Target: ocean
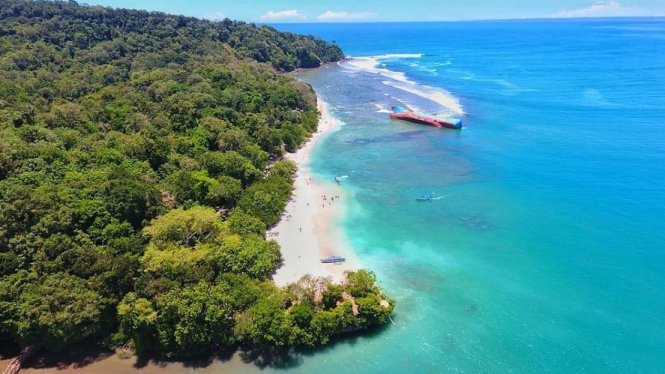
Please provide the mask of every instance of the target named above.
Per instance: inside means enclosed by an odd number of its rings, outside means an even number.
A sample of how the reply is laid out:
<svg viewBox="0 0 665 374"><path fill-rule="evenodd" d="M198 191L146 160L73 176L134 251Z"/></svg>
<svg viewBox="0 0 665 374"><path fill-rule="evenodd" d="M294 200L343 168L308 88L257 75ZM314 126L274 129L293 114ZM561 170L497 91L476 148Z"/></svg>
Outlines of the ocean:
<svg viewBox="0 0 665 374"><path fill-rule="evenodd" d="M347 216L338 226L347 236L362 266L374 270L383 287L397 302L394 324L373 333L350 338L286 364L257 369L261 372L336 373L665 373L665 19L554 20L372 24L304 24L276 25L277 29L315 35L338 44L351 59L317 70L300 72L299 77L312 85L344 125L319 143L311 161L312 169L322 180L344 175L343 186L351 192ZM461 116L465 127L459 132L390 120L387 113L392 105ZM436 200L417 203L415 197L435 192Z"/></svg>

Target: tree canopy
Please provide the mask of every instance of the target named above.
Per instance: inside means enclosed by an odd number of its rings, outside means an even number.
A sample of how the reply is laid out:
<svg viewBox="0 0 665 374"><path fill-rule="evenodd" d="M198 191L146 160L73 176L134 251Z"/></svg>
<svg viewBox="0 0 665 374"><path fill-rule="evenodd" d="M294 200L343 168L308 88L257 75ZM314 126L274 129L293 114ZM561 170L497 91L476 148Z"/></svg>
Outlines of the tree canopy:
<svg viewBox="0 0 665 374"><path fill-rule="evenodd" d="M201 355L216 347L237 344L292 346L324 344L336 333L383 323L393 306L376 306L384 299L371 273L349 276L349 286L331 286L324 281L303 283L298 294L276 287L269 279L282 260L278 243L265 240L265 229L277 222L291 193L295 164L280 160L283 150L295 150L317 127L316 95L309 86L282 72L341 59L341 49L316 38L229 20L214 22L162 13L79 5L75 2L0 0L0 340L19 346L35 345L55 352L84 339L134 346L140 352L154 352L171 357ZM341 299L343 292L359 298L352 302L361 313L349 315L350 301ZM312 286L323 287L323 299L301 296L313 293Z"/></svg>

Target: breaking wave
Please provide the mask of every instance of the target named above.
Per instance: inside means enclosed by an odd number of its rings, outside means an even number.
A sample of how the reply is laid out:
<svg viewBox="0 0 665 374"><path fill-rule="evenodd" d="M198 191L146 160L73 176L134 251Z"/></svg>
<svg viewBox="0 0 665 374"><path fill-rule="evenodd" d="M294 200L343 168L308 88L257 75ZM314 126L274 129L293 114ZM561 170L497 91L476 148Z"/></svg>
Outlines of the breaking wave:
<svg viewBox="0 0 665 374"><path fill-rule="evenodd" d="M392 113L392 111L379 104L374 104L377 109L376 113Z"/></svg>
<svg viewBox="0 0 665 374"><path fill-rule="evenodd" d="M403 72L398 72L387 69L381 66L379 55L375 57L358 57L349 59L342 62L340 66L347 69L359 71L364 71L380 75L398 81L406 83L412 83Z"/></svg>
<svg viewBox="0 0 665 374"><path fill-rule="evenodd" d="M393 59L417 59L423 57L423 54L384 54L375 56L361 57L354 57L348 56L348 59L339 63L340 66L346 69L357 71L362 71L377 74L392 80L393 81L384 81L383 84L412 94L426 99L436 103L458 114L465 114L458 99L454 97L451 93L445 90L428 86L421 86L409 79L405 73L388 69L385 66L381 61ZM378 111L383 113L382 108ZM449 63L449 61L445 61L444 64Z"/></svg>
<svg viewBox="0 0 665 374"><path fill-rule="evenodd" d="M453 96L450 92L435 87L427 86L406 85L388 81L384 81L383 84L412 94L427 99L440 105L458 114L463 114L465 113L458 99Z"/></svg>

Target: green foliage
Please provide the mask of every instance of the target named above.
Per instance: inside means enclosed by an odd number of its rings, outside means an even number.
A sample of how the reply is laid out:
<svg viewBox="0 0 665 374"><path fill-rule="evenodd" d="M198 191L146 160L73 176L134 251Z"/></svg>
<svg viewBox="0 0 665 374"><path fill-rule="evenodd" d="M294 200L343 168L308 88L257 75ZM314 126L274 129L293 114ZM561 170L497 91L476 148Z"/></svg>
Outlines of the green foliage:
<svg viewBox="0 0 665 374"><path fill-rule="evenodd" d="M174 290L157 299L156 303L159 313L156 318L155 323L158 349L168 356L189 357L203 354L211 350L213 343L225 345L231 344L234 340L233 330L233 311L228 300L221 287L212 287L208 284L202 282L196 285L179 290Z"/></svg>
<svg viewBox="0 0 665 374"><path fill-rule="evenodd" d="M246 274L255 279L265 279L271 275L282 261L281 255L279 251L279 247L275 247L272 242L267 242L261 237L254 235L250 235L243 237L237 235L233 235L224 239L220 247L216 250L215 257L215 261L221 272L229 272Z"/></svg>
<svg viewBox="0 0 665 374"><path fill-rule="evenodd" d="M332 284L327 289L322 292L322 303L325 309L329 310L335 308L338 302L342 302L342 294L345 288L340 285Z"/></svg>
<svg viewBox="0 0 665 374"><path fill-rule="evenodd" d="M1 0L0 25L0 341L17 346L33 345L56 351L87 338L133 345L137 350L176 358L205 354L215 347L237 344L266 344L291 347L322 344L346 329L383 323L392 309L381 306L374 278L354 275L348 290L311 277L287 289L278 289L269 279L282 260L278 243L265 240L265 229L277 221L290 197L295 165L289 161L269 162L296 148L317 129L316 95L309 86L282 72L342 59L341 49L322 40L235 21L213 22L163 13L81 6L77 2ZM359 315L354 316L351 302L340 299L344 290L358 296Z"/></svg>
<svg viewBox="0 0 665 374"><path fill-rule="evenodd" d="M260 298L275 293L277 288L272 282L268 281L262 282L258 282L246 274L228 273L220 273L216 281L217 286L222 286L221 290L225 292L229 297L229 301L232 303L232 307L235 313L245 310L256 302Z"/></svg>
<svg viewBox="0 0 665 374"><path fill-rule="evenodd" d="M237 209L232 212L227 221L229 225L230 230L235 233L241 235L250 235L248 234L263 235L266 230L266 226L261 220L243 212L241 209Z"/></svg>
<svg viewBox="0 0 665 374"><path fill-rule="evenodd" d="M223 153L217 153L209 155L204 155L203 165L212 176L216 176L225 175L242 181L245 186L255 182L262 178L263 174L249 159L234 151L230 151Z"/></svg>
<svg viewBox="0 0 665 374"><path fill-rule="evenodd" d="M298 147L302 144L308 135L308 131L304 128L290 123L287 123L282 126L281 131L281 137L284 144L286 150L290 152L296 151Z"/></svg>
<svg viewBox="0 0 665 374"><path fill-rule="evenodd" d="M210 261L210 250L207 246L199 245L193 248L170 244L165 246L157 247L151 243L147 248L144 255L141 259L142 268L144 272L152 275L157 278L161 277L180 285L195 283L200 280L205 280L209 281L214 279L214 271Z"/></svg>
<svg viewBox="0 0 665 374"><path fill-rule="evenodd" d="M123 336L131 336L133 345L139 352L149 349L152 345L152 336L155 330L155 321L157 317L157 313L154 309L152 304L149 300L142 298L138 298L135 293L129 292L118 305L117 310L120 327L119 328Z"/></svg>
<svg viewBox="0 0 665 374"><path fill-rule="evenodd" d="M0 253L0 277L4 277L13 273L18 269L20 265L20 261L17 255L13 253L9 252Z"/></svg>
<svg viewBox="0 0 665 374"><path fill-rule="evenodd" d="M357 297L365 297L369 294L378 293L378 288L376 285L376 276L372 271L361 269L361 270L349 272L346 274L347 282L347 287L348 291L352 296Z"/></svg>
<svg viewBox="0 0 665 374"><path fill-rule="evenodd" d="M244 156L250 160L255 167L259 170L265 169L268 164L270 155L266 152L261 149L258 145L252 144L248 144L241 148L239 152Z"/></svg>
<svg viewBox="0 0 665 374"><path fill-rule="evenodd" d="M129 175L126 170L119 168L110 173L109 177L112 178L104 185L103 197L106 207L110 214L120 221L125 221L130 223L135 227L139 227L144 219L151 216L150 208L157 203L157 191L155 187L144 181L137 180L135 176Z"/></svg>
<svg viewBox="0 0 665 374"><path fill-rule="evenodd" d="M286 203L291 194L291 185L288 181L276 176L272 176L256 183L247 189L240 200L238 207L253 216L258 218L264 223L269 226L275 224L286 206Z"/></svg>
<svg viewBox="0 0 665 374"><path fill-rule="evenodd" d="M313 341L319 344L327 344L332 336L340 332L341 328L340 321L335 312L331 311L320 311L315 314L310 323L310 330L312 333Z"/></svg>
<svg viewBox="0 0 665 374"><path fill-rule="evenodd" d="M297 166L293 161L289 160L281 160L274 163L271 168L269 172L269 176L275 176L288 181L292 181L294 175L297 171Z"/></svg>
<svg viewBox="0 0 665 374"><path fill-rule="evenodd" d="M249 142L247 138L247 134L243 131L238 129L232 129L224 132L219 135L218 148L221 151L238 151L243 148L249 144Z"/></svg>
<svg viewBox="0 0 665 374"><path fill-rule="evenodd" d="M235 329L235 334L244 341L256 345L273 344L279 346L283 346L288 345L291 332L291 327L290 320L287 316L284 308L283 301L277 294L271 297L260 300L251 307L244 313L238 317Z"/></svg>
<svg viewBox="0 0 665 374"><path fill-rule="evenodd" d="M314 277L310 275L305 275L297 282L288 285L285 290L290 298L290 301L295 304L304 304L313 307L319 303L319 294L327 292L332 287L342 287L340 286L331 284L331 282L328 278Z"/></svg>
<svg viewBox="0 0 665 374"><path fill-rule="evenodd" d="M386 323L389 317L392 312L392 308L387 308L381 305L381 298L376 294L371 294L366 297L356 299L355 301L358 306L359 317L364 320L362 324L369 325L380 325Z"/></svg>
<svg viewBox="0 0 665 374"><path fill-rule="evenodd" d="M144 233L151 238L153 243L160 248L171 244L182 245L188 247L192 247L198 243L202 243L214 241L220 237L225 231L225 226L216 212L212 209L204 207L194 207L188 210L178 209L174 209L152 221L150 226L144 228Z"/></svg>
<svg viewBox="0 0 665 374"><path fill-rule="evenodd" d="M272 155L281 156L282 152L281 147L283 143L280 130L272 128L266 125L260 126L254 134L257 143L263 150Z"/></svg>
<svg viewBox="0 0 665 374"><path fill-rule="evenodd" d="M211 187L206 196L205 201L206 204L211 206L231 208L235 206L242 194L242 182L236 179L228 176L221 176L217 178L217 182Z"/></svg>
<svg viewBox="0 0 665 374"><path fill-rule="evenodd" d="M289 311L289 314L291 318L295 325L301 328L305 329L309 327L312 319L314 315L314 312L310 306L302 304L293 306Z"/></svg>
<svg viewBox="0 0 665 374"><path fill-rule="evenodd" d="M53 274L36 280L21 273L17 273L0 282L0 313L3 317L3 329L7 330L23 345L32 345L43 346L56 351L63 349L67 344L81 340L94 334L99 328L101 312L99 295L90 289L86 282L76 277L62 273Z"/></svg>

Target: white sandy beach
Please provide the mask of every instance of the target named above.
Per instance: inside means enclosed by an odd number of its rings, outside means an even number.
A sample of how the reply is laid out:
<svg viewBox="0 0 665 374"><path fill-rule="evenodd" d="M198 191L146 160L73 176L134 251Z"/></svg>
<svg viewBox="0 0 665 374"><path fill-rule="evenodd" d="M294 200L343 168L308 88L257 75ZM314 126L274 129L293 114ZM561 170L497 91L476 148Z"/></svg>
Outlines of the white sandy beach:
<svg viewBox="0 0 665 374"><path fill-rule="evenodd" d="M329 182L318 180L311 174L308 168L309 157L317 142L341 124L327 112L327 105L319 99L319 110L322 114L319 124L319 131L297 152L286 157L297 163L299 170L294 183L294 193L280 222L268 233L280 233L268 238L277 240L280 245L285 262L284 266L279 269L273 278L277 286L284 286L299 279L306 274L332 277L334 281L341 282L344 270L353 270L358 268L357 262L344 237L336 228L336 224L344 215L344 200L347 193L342 185L335 184L333 174L329 178ZM55 373L63 374L76 373L105 373L134 374L139 372L145 374L158 373L162 374L199 373L244 372L247 367L240 354L236 352L231 360L223 361L215 360L201 367L190 367L180 362L166 362L151 361L137 370L137 358L122 359L116 354L93 360L83 365L75 363L54 368L25 368L20 373ZM320 259L332 255L339 255L348 259L342 265L321 264ZM333 202L329 199L324 202L321 195L330 197L339 195L340 199ZM1 361L0 367L6 366L5 361Z"/></svg>
<svg viewBox="0 0 665 374"><path fill-rule="evenodd" d="M343 278L343 271L357 269L357 262L343 234L337 229L339 220L344 217L345 192L343 186L335 184L333 174L328 182L319 180L309 171L309 160L313 149L325 135L342 124L330 115L327 104L318 97L318 108L321 114L318 130L300 150L293 154L289 154L285 157L295 162L299 169L294 182L294 192L279 223L268 234L268 239L274 239L280 244L284 263L272 278L278 286L284 286L300 279L303 275L310 274L316 276L332 277L335 282L340 282ZM341 264L321 264L319 259L333 255L345 257L347 261Z"/></svg>

